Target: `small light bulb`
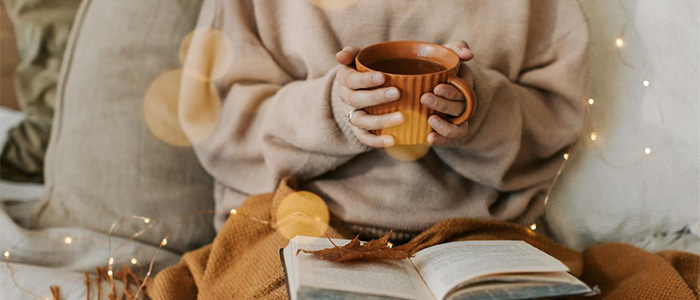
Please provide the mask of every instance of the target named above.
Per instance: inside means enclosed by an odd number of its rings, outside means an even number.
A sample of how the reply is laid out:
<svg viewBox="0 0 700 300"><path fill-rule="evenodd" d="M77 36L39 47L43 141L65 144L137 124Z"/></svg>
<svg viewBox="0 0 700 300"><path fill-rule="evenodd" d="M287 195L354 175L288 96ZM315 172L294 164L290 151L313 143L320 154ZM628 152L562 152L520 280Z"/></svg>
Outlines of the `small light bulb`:
<svg viewBox="0 0 700 300"><path fill-rule="evenodd" d="M110 257L108 262L110 265L114 264L114 257Z"/></svg>
<svg viewBox="0 0 700 300"><path fill-rule="evenodd" d="M113 271L111 270L110 270L106 273L111 277L113 275Z"/></svg>
<svg viewBox="0 0 700 300"><path fill-rule="evenodd" d="M5 258L9 258L10 254L10 252L9 251L5 251L4 254Z"/></svg>
<svg viewBox="0 0 700 300"><path fill-rule="evenodd" d="M237 210L235 209L231 209L230 211L230 215L236 215L237 214Z"/></svg>
<svg viewBox="0 0 700 300"><path fill-rule="evenodd" d="M593 105L595 102L596 101L592 98L589 98L588 101L589 105Z"/></svg>
<svg viewBox="0 0 700 300"><path fill-rule="evenodd" d="M72 244L73 240L72 237L68 236L66 236L63 241L64 241L64 243L69 245Z"/></svg>
<svg viewBox="0 0 700 300"><path fill-rule="evenodd" d="M161 246L163 246L167 245L167 239L164 238L161 242Z"/></svg>
<svg viewBox="0 0 700 300"><path fill-rule="evenodd" d="M592 132L590 135L590 139L593 141L597 140L597 134L596 132Z"/></svg>
<svg viewBox="0 0 700 300"><path fill-rule="evenodd" d="M563 155L563 159L566 160L570 159L569 158L569 154L568 153L564 153Z"/></svg>
<svg viewBox="0 0 700 300"><path fill-rule="evenodd" d="M618 38L615 40L615 44L618 48L622 48L624 46L624 42L622 38Z"/></svg>
<svg viewBox="0 0 700 300"><path fill-rule="evenodd" d="M393 243L389 242L386 243L386 244L388 248L393 248Z"/></svg>
<svg viewBox="0 0 700 300"><path fill-rule="evenodd" d="M650 85L650 82L646 80L644 80L643 83L644 86L647 87Z"/></svg>
<svg viewBox="0 0 700 300"><path fill-rule="evenodd" d="M645 148L645 151L644 149L645 154L649 155L651 153L651 149L649 148Z"/></svg>
<svg viewBox="0 0 700 300"><path fill-rule="evenodd" d="M149 224L151 220L150 218L144 218L143 221L144 223Z"/></svg>
<svg viewBox="0 0 700 300"><path fill-rule="evenodd" d="M534 231L535 230L537 229L537 225L538 224L534 223L530 225L529 228Z"/></svg>
<svg viewBox="0 0 700 300"><path fill-rule="evenodd" d="M135 265L139 262L138 261L135 257L132 257L130 261L131 263L131 264Z"/></svg>

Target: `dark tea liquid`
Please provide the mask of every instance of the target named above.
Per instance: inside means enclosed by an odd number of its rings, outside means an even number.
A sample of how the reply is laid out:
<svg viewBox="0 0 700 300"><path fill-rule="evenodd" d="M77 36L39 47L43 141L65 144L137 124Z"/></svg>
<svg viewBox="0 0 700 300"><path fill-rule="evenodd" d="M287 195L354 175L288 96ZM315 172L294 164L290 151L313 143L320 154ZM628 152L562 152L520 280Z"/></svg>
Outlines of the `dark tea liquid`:
<svg viewBox="0 0 700 300"><path fill-rule="evenodd" d="M426 60L414 58L390 58L392 59L379 60L366 65L371 69L382 72L395 74L410 75L424 74L437 72L446 70L447 68L437 63Z"/></svg>

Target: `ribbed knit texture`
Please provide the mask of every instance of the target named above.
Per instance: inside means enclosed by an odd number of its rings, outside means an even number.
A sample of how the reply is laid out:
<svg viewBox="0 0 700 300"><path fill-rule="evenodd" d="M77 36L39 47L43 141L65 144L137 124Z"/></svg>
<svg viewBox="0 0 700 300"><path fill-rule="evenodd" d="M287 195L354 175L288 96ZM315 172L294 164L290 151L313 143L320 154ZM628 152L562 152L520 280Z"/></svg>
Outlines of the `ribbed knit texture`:
<svg viewBox="0 0 700 300"><path fill-rule="evenodd" d="M283 274L278 249L287 246L288 240L270 227L246 218L243 214L274 222L277 210L282 199L296 190L295 180L284 180L274 194L263 194L250 197L237 209L240 214L230 217L212 245L185 254L179 264L162 271L150 283L147 290L150 297L156 299L282 299L287 297ZM697 299L700 267L700 257L694 254L669 251L653 254L625 244L605 244L592 247L581 254L558 244L524 227L504 222L462 219L450 219L441 221L420 235L428 238L418 247L423 248L445 242L463 240L523 240L560 260L568 266L573 275L580 276L590 285L598 285L603 293L596 298L610 300ZM329 236L350 238L350 234L342 228L329 228Z"/></svg>
<svg viewBox="0 0 700 300"><path fill-rule="evenodd" d="M221 212L237 206L249 195L272 192L282 178L289 176L298 178L302 187L321 196L335 215L348 224L419 233L445 218L470 218L531 224L543 213L543 195L562 161L562 155L583 129L586 93L588 32L585 19L576 1L565 0L511 1L452 1L445 3L427 0L362 0L340 11L325 10L303 0L266 0L252 1L206 0L197 26L219 29L231 40L231 55L219 55L232 59L224 77L216 81L225 95L220 123L209 139L195 146L200 161L217 182L216 205ZM361 144L351 132L334 85L337 63L334 55L346 45L361 47L388 40L419 40L442 44L458 40L468 41L476 57L465 65L473 70L477 107L471 120L461 126L468 127L468 135L445 147L434 147L424 156L412 161L400 161L383 150L372 149ZM222 228L226 215L216 217L216 229ZM203 51L190 49L189 53L208 53ZM215 61L211 65L227 63Z"/></svg>

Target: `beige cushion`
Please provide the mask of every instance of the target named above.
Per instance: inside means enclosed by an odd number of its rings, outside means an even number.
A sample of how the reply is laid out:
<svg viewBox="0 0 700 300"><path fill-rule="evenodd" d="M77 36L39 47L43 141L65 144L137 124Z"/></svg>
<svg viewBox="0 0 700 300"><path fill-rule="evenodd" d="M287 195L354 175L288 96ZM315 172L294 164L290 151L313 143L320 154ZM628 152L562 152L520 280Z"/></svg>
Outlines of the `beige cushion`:
<svg viewBox="0 0 700 300"><path fill-rule="evenodd" d="M178 52L181 42L194 28L202 0L84 0L74 25L60 76L55 118L46 164L46 188L44 198L34 217L33 226L37 228L60 226L82 227L104 232L108 231L112 222L122 216L137 215L158 219L160 223L141 237L142 241L155 244L160 242L170 227L187 213L213 209L212 181L199 164L191 148L172 146L154 137L147 126L144 116L144 97L151 83L159 76L180 67ZM184 251L210 242L214 235L211 215L199 215L181 224L168 239L167 247L175 251ZM143 221L130 221L116 228L118 235L128 236L144 226Z"/></svg>

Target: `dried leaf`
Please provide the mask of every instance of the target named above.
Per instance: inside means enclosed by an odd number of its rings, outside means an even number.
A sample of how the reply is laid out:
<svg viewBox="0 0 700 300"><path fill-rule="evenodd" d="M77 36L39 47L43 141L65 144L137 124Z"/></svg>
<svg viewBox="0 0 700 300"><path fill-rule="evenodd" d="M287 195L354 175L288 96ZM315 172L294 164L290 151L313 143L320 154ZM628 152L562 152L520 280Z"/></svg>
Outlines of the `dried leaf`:
<svg viewBox="0 0 700 300"><path fill-rule="evenodd" d="M412 257L415 249L425 238L415 239L405 244L399 246L393 247L388 246L388 241L394 231L391 231L383 237L362 244L359 239L359 234L346 245L341 247L334 244L334 247L314 251L304 250L300 250L296 253L302 252L313 255L321 259L329 261L338 262L361 260L403 259Z"/></svg>

